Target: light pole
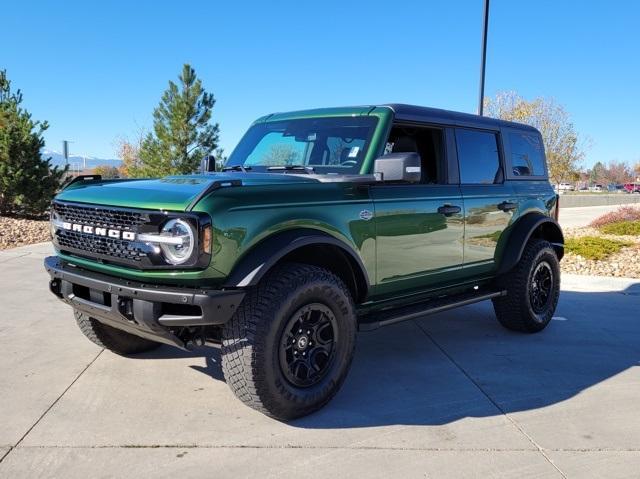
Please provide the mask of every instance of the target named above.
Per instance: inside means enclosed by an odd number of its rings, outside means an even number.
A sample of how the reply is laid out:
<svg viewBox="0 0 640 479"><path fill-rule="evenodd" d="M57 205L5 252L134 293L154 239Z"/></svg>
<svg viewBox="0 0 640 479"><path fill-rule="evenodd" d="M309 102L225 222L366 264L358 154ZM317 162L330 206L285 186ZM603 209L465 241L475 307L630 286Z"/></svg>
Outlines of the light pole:
<svg viewBox="0 0 640 479"><path fill-rule="evenodd" d="M478 109L478 115L482 116L483 114L484 91L485 79L486 53L487 41L488 28L489 10L489 0L484 0L483 26L482 37L481 63L480 76L479 98Z"/></svg>

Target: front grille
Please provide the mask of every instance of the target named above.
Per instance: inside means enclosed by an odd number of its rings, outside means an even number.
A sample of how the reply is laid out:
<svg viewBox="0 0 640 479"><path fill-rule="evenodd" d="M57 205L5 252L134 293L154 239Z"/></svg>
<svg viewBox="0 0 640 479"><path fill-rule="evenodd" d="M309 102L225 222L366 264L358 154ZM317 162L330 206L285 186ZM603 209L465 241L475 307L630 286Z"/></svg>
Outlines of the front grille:
<svg viewBox="0 0 640 479"><path fill-rule="evenodd" d="M147 253L140 248L140 244L134 242L110 238L100 237L76 232L60 230L57 234L57 240L60 247L64 249L79 250L96 255L109 256L126 260L140 262L142 258L146 257Z"/></svg>
<svg viewBox="0 0 640 479"><path fill-rule="evenodd" d="M53 203L53 210L60 215L66 221L79 224L116 229L127 231L136 231L137 227L149 222L149 215L139 212L129 210L82 206L59 203Z"/></svg>
<svg viewBox="0 0 640 479"><path fill-rule="evenodd" d="M121 233L126 231L135 233L139 233L143 230L155 232L159 223L164 217L161 213L139 211L121 208L114 208L99 206L88 206L55 201L52 206L59 222L68 223L96 228L104 228L109 231L116 230ZM63 251L83 257L138 267L142 267L141 263L149 257L150 248L143 243L117 238L58 228L54 240L58 247Z"/></svg>
<svg viewBox="0 0 640 479"><path fill-rule="evenodd" d="M53 240L54 245L61 253L100 262L131 267L141 270L162 269L175 269L174 265L167 263L160 248L149 243L136 240L139 234L159 234L163 226L169 219L179 218L190 223L196 232L210 223L210 218L207 214L191 212L167 212L163 211L87 205L56 200L52 205L53 220L58 224ZM205 268L210 262L210 252L201 252L190 261L183 264L182 268ZM195 236L195 248L198 252L199 235ZM87 232L84 227L91 227Z"/></svg>

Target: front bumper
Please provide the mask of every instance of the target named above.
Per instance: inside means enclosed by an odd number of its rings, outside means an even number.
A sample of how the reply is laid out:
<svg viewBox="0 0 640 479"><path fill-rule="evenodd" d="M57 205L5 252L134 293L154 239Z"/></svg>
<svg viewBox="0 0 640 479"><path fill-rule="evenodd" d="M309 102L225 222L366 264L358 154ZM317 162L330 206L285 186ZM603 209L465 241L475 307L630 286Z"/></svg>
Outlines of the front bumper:
<svg viewBox="0 0 640 479"><path fill-rule="evenodd" d="M55 256L45 258L44 265L51 278L50 285L51 292L65 303L99 321L138 336L184 348L188 345L178 331L184 328L224 324L230 319L244 298L245 290L221 290L167 287L124 280L72 266Z"/></svg>

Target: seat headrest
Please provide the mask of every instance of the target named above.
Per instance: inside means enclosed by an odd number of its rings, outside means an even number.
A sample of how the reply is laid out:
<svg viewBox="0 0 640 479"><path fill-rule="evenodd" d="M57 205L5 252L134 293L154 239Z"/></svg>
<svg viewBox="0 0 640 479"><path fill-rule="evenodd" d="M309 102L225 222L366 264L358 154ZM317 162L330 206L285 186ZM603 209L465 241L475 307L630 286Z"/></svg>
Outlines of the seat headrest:
<svg viewBox="0 0 640 479"><path fill-rule="evenodd" d="M418 152L417 144L414 138L409 136L400 136L394 143L393 147L392 152L396 153L405 152Z"/></svg>

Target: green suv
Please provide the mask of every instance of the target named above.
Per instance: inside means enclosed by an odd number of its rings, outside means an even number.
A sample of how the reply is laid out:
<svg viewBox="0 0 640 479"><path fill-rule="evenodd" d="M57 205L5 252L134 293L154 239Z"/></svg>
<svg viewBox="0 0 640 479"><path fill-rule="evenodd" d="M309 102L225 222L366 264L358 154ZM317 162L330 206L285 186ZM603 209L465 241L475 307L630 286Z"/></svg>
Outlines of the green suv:
<svg viewBox="0 0 640 479"><path fill-rule="evenodd" d="M271 114L256 120L235 149L221 172L210 171L208 158L199 174L158 179L103 180L98 176L78 177L59 193L52 203L51 228L56 255L45 259L52 293L72 307L81 331L93 342L123 356L139 353L167 344L181 348L221 342L222 367L228 385L242 402L275 418L286 420L309 414L330 401L345 380L354 352L356 333L491 298L499 323L512 330L533 333L543 330L552 318L559 296L559 261L563 255L563 235L557 221L559 200L549 182L541 134L533 127L478 116L410 105L391 104Z"/></svg>

